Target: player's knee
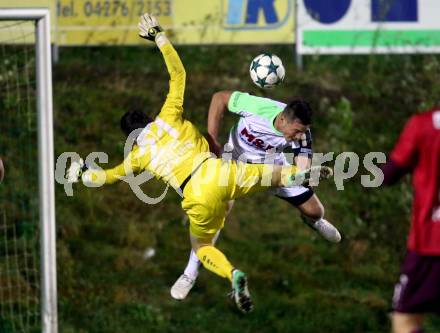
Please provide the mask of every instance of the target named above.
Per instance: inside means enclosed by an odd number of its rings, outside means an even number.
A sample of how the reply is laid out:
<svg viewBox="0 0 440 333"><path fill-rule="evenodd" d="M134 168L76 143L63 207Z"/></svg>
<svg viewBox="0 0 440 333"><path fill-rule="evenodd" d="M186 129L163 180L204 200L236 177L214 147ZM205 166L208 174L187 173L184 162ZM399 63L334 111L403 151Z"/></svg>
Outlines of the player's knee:
<svg viewBox="0 0 440 333"><path fill-rule="evenodd" d="M198 252L202 247L211 246L213 245L212 237L203 238L197 237L190 233L190 239L192 248L197 255L198 257Z"/></svg>

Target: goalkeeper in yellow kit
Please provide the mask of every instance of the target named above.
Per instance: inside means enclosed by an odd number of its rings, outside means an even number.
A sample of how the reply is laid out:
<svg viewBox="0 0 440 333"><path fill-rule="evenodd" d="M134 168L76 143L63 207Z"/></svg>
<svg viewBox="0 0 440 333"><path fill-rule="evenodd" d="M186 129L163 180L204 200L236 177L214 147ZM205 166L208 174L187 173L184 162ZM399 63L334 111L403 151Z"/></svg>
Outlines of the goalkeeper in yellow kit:
<svg viewBox="0 0 440 333"><path fill-rule="evenodd" d="M312 172L308 171L295 176L296 170L295 166L255 165L232 161L217 159L210 153L208 142L190 121L183 119L183 104L186 74L182 62L154 16L145 13L141 18L139 25L141 37L155 42L163 55L170 77L168 94L160 112L154 120L128 112L121 121L129 124L127 133L132 130L140 130L133 148L120 166L107 170L88 169L83 163L72 163L67 173L69 181L74 182L81 180L85 183L102 183L111 184L126 176L146 170L170 185L183 195L182 206L189 218L191 243L193 248L204 267L218 275L231 281L232 285L232 295L239 310L246 313L252 310L252 303L248 289L246 275L231 264L222 252L214 246L213 237L223 226L228 201L252 193L265 190L270 186L288 186L308 181ZM325 178L331 175L331 169L322 167L316 170L320 178Z"/></svg>

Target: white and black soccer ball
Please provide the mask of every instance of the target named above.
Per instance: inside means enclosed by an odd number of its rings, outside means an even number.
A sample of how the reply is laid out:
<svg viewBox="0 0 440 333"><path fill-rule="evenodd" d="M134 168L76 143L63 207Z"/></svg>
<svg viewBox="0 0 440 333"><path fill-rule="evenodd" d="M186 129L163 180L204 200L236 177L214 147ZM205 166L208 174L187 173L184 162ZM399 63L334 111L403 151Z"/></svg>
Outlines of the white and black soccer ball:
<svg viewBox="0 0 440 333"><path fill-rule="evenodd" d="M271 88L277 85L283 81L285 74L285 69L280 58L273 54L269 53L265 53L259 55L253 59L250 65L250 75L252 80L258 87L263 88Z"/></svg>

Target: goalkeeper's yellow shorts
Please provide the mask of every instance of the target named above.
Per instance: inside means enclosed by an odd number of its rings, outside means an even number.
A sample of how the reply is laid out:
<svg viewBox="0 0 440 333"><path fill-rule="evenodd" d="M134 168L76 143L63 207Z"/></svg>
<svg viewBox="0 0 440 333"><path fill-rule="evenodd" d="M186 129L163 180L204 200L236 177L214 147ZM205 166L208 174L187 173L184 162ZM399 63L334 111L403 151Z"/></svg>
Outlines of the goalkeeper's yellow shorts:
<svg viewBox="0 0 440 333"><path fill-rule="evenodd" d="M219 159L207 159L193 175L190 180L186 185L183 192L184 198L182 202L182 207L188 215L190 223L190 233L197 238L212 238L224 225L227 206L228 201L234 199L253 193L265 191L270 188L273 166L266 164L249 164L237 161L226 161ZM295 169L294 165L287 167L283 167L293 174Z"/></svg>

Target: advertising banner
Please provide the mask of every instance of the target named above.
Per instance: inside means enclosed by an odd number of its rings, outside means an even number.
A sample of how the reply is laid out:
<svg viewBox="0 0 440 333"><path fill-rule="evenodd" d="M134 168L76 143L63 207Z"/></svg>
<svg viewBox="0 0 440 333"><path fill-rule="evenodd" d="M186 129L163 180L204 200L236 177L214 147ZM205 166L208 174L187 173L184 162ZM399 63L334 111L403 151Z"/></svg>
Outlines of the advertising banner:
<svg viewBox="0 0 440 333"><path fill-rule="evenodd" d="M137 35L137 25L139 18L145 11L154 14L166 29L172 28L172 10L173 0L137 0L133 1L115 0L58 0L56 4L56 10L58 19L57 42L60 45L122 45L139 44L141 41Z"/></svg>
<svg viewBox="0 0 440 333"><path fill-rule="evenodd" d="M146 11L158 17L161 24L173 37L174 42L178 44L270 44L294 43L294 0L118 0L56 0L56 11L58 19L57 36L57 44L62 45L133 45L142 43L137 34L137 23L140 15Z"/></svg>
<svg viewBox="0 0 440 333"><path fill-rule="evenodd" d="M298 0L297 7L297 50L299 54L383 53L431 53L440 51L440 2L436 0L336 0L332 1L324 0Z"/></svg>

